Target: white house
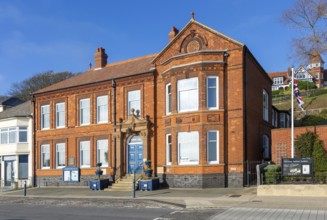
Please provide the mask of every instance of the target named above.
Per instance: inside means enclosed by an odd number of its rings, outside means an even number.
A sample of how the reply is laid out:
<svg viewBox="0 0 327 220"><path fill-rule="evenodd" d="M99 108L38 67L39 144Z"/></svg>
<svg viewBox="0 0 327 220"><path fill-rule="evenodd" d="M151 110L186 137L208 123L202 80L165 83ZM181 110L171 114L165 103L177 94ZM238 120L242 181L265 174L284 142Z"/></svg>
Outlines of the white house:
<svg viewBox="0 0 327 220"><path fill-rule="evenodd" d="M26 181L27 186L32 186L33 177L32 176L32 160L33 162L32 153L32 109L31 102L29 101L0 112L0 187L4 187L8 188L13 187L23 187L24 182Z"/></svg>

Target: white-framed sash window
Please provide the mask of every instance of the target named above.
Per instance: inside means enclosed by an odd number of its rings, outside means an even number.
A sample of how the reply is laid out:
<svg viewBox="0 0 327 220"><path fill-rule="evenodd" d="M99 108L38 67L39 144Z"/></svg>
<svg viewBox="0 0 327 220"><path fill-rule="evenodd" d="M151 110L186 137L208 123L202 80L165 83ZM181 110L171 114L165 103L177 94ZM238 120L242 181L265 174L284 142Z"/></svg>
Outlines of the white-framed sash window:
<svg viewBox="0 0 327 220"><path fill-rule="evenodd" d="M194 111L198 110L198 78L196 77L194 78L178 80L177 84L178 98L178 112L183 112Z"/></svg>
<svg viewBox="0 0 327 220"><path fill-rule="evenodd" d="M191 132L179 132L178 135L178 162L180 165L189 164L198 164L199 162L199 133L195 131Z"/></svg>
<svg viewBox="0 0 327 220"><path fill-rule="evenodd" d="M90 123L90 99L88 98L86 99L81 99L80 102L80 125L89 125Z"/></svg>
<svg viewBox="0 0 327 220"><path fill-rule="evenodd" d="M57 103L56 106L56 128L60 128L65 127L65 104L64 102L62 103Z"/></svg>
<svg viewBox="0 0 327 220"><path fill-rule="evenodd" d="M218 77L213 76L209 76L208 78L207 76L207 108L210 109L218 109L219 105L218 107Z"/></svg>
<svg viewBox="0 0 327 220"><path fill-rule="evenodd" d="M166 137L166 163L167 165L171 165L172 161L172 136L171 134L167 134Z"/></svg>
<svg viewBox="0 0 327 220"><path fill-rule="evenodd" d="M66 164L65 159L65 143L57 143L56 146L56 167L59 168L65 167Z"/></svg>
<svg viewBox="0 0 327 220"><path fill-rule="evenodd" d="M102 163L102 166L107 167L108 165L108 157L109 159L108 150L108 139L104 139L102 140L97 140L97 163Z"/></svg>
<svg viewBox="0 0 327 220"><path fill-rule="evenodd" d="M170 83L166 85L166 115L167 115L171 114L172 106L172 96L171 89L171 85Z"/></svg>
<svg viewBox="0 0 327 220"><path fill-rule="evenodd" d="M141 96L140 90L136 90L134 91L129 91L128 94L128 115L132 114L131 113L132 108L133 109L135 110L135 114L141 115L141 105L140 100Z"/></svg>
<svg viewBox="0 0 327 220"><path fill-rule="evenodd" d="M101 96L97 97L97 123L104 123L108 122L108 96Z"/></svg>
<svg viewBox="0 0 327 220"><path fill-rule="evenodd" d="M218 164L219 162L219 131L215 130L213 130L207 132L207 158L208 164Z"/></svg>
<svg viewBox="0 0 327 220"><path fill-rule="evenodd" d="M41 106L41 130L48 129L50 128L50 105L45 105Z"/></svg>
<svg viewBox="0 0 327 220"><path fill-rule="evenodd" d="M45 145L41 145L41 169L50 169L50 145L48 144L43 144Z"/></svg>
<svg viewBox="0 0 327 220"><path fill-rule="evenodd" d="M84 168L86 167L90 167L90 141L81 141L80 144L80 167Z"/></svg>

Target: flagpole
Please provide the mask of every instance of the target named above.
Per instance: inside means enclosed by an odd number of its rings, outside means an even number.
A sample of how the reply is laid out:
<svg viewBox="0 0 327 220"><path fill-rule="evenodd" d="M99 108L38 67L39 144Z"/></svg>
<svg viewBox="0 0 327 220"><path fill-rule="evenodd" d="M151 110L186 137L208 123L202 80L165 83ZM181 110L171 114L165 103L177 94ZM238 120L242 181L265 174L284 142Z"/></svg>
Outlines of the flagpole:
<svg viewBox="0 0 327 220"><path fill-rule="evenodd" d="M294 94L294 65L291 69L291 78L292 82L291 87L292 85L291 102L291 158L294 158L294 104L293 100Z"/></svg>

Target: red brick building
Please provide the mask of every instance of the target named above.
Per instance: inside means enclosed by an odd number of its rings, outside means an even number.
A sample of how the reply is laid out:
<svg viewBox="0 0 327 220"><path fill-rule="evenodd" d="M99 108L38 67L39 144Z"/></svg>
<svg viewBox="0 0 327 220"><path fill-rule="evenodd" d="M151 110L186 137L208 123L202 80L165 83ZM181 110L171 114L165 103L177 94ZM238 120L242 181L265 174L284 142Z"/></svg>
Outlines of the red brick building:
<svg viewBox="0 0 327 220"><path fill-rule="evenodd" d="M145 160L152 160L152 166L155 175L159 177L171 187L222 187L241 186L246 182L245 161L270 159L271 103L271 89L272 81L246 46L192 19L180 32L174 26L169 34L170 43L159 53L115 63L107 64L107 55L104 49L98 48L95 54L95 66L88 71L59 83L38 91L34 94L35 116L35 164L36 184L41 185L52 182L62 183L62 167L71 165L81 168L80 184L87 184L88 179L93 178L96 162L102 162L106 175L117 179L133 171L142 172L138 167Z"/></svg>

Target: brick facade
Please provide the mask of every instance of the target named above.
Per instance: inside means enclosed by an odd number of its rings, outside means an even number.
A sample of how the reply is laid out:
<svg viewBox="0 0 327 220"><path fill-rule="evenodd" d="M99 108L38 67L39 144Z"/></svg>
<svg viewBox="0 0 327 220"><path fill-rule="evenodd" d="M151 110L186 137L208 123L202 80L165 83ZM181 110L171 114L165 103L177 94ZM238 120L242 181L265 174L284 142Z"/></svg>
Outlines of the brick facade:
<svg viewBox="0 0 327 220"><path fill-rule="evenodd" d="M59 142L66 144L65 160L67 165L80 166L79 143L85 140L90 141L90 167L80 169L84 180L94 174L97 157L96 139L108 139L108 165L105 169L105 174L111 176L115 171L117 176L123 176L129 171L128 162L129 155L127 147L132 137L136 135L140 136L143 144L143 159L150 159L155 174L170 187L225 187L242 186L246 181L244 177L244 160L262 160L263 135L270 137L271 124L263 120L263 89L268 93L269 119L271 114L271 81L266 73L246 46L211 29L193 19L179 32L174 29L174 35L170 34L171 41L160 53L112 64L102 60L107 58L104 49L98 49L95 56L97 67L85 73L39 91L34 94L36 119L35 123L36 127L36 175L38 179L56 177L60 182L61 168L56 168L55 145ZM198 159L196 163L181 164L178 135L184 132L198 132ZM197 78L197 97L188 97L190 102L198 100L197 110L179 112L178 83L183 80ZM218 78L217 109L208 109L207 80L210 76ZM97 115L96 97L104 95L108 96L108 123L98 124L96 119ZM208 163L208 155L207 136L209 130L217 132L218 157L216 163ZM128 116L128 91L140 91L140 116ZM80 125L79 99L90 98L90 125ZM56 102L65 102L66 117L65 128L55 129L55 106ZM50 105L50 130L40 130L40 108L45 104ZM41 147L43 143L50 144L50 169L41 169ZM171 89L171 112L166 114L166 88L169 84ZM167 164L167 153L166 138L168 133L171 138L171 163ZM114 131L114 106L116 106L116 135ZM116 145L116 158L114 155ZM113 81L116 86L114 90Z"/></svg>
<svg viewBox="0 0 327 220"><path fill-rule="evenodd" d="M291 151L292 153L291 144L291 128L286 128L282 129L272 129L272 161L278 164L282 163L281 162L281 157L287 158L291 158ZM303 134L308 131L315 132L318 134L320 140L324 141L324 146L327 151L327 126L321 125L323 126L315 126L299 127L295 127L294 130L294 140L299 135Z"/></svg>

